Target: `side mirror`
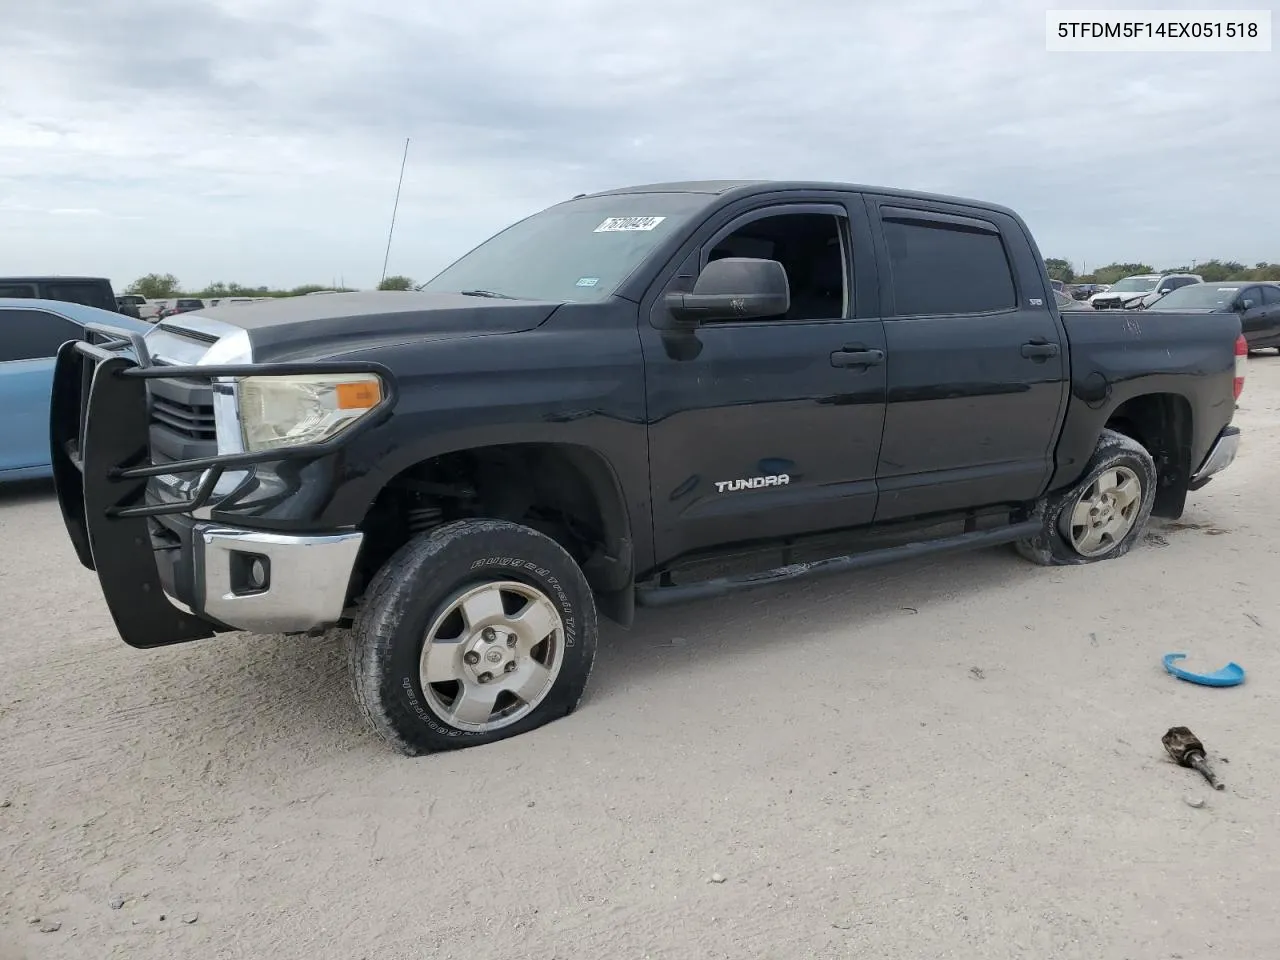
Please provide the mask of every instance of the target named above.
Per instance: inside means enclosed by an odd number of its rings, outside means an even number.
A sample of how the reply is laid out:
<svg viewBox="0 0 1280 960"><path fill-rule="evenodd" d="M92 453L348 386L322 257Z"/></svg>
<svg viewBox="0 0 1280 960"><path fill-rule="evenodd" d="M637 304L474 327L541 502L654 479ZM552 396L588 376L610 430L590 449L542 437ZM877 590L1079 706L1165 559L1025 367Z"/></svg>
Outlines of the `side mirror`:
<svg viewBox="0 0 1280 960"><path fill-rule="evenodd" d="M731 258L710 261L697 278L692 293L671 293L666 296L665 305L679 325L694 326L702 322L721 320L750 319L785 314L790 306L789 282L784 268L779 261L751 258Z"/></svg>
<svg viewBox="0 0 1280 960"><path fill-rule="evenodd" d="M1244 299L1240 301L1239 300L1238 311L1245 312L1251 309L1256 305L1252 299Z"/></svg>

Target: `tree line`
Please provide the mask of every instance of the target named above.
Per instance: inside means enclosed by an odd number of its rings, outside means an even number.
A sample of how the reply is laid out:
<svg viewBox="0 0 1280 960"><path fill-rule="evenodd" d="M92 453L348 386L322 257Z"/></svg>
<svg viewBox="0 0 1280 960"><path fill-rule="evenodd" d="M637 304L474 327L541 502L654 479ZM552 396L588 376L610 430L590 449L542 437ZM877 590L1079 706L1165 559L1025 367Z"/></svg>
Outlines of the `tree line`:
<svg viewBox="0 0 1280 960"><path fill-rule="evenodd" d="M1086 283L1113 284L1123 277L1138 274L1157 274L1184 273L1199 274L1207 284L1228 281L1280 281L1280 264L1262 261L1250 268L1239 262L1213 259L1197 263L1192 266L1182 266L1154 269L1149 264L1137 263L1113 263L1084 274L1076 274L1070 262L1064 259L1046 258L1045 263L1050 277L1068 283Z"/></svg>
<svg viewBox="0 0 1280 960"><path fill-rule="evenodd" d="M234 297L267 297L278 298L304 295L323 290L335 290L339 292L353 292L355 288L317 284L307 284L288 289L275 289L265 286L250 286L237 283L215 282L198 289L191 289L184 286L177 276L171 273L151 273L135 280L127 286L124 292L152 299L169 299L184 297L204 299ZM411 278L404 276L388 276L379 283L377 290L411 290L416 285Z"/></svg>

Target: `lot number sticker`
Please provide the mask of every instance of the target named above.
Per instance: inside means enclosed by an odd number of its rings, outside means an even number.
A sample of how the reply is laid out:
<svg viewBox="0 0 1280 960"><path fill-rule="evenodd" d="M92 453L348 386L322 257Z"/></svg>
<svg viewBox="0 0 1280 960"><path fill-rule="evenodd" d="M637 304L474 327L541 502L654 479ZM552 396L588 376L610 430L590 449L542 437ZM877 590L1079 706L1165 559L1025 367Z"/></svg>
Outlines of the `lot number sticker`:
<svg viewBox="0 0 1280 960"><path fill-rule="evenodd" d="M611 217L603 221L593 232L616 232L639 231L651 231L667 218L663 216L634 216L632 217Z"/></svg>

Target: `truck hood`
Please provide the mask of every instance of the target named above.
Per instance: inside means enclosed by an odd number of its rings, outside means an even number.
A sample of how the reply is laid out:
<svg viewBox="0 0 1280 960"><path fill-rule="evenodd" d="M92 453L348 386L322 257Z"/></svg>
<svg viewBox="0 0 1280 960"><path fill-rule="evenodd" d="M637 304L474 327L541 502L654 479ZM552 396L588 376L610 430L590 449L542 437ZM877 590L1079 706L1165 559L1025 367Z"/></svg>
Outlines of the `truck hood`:
<svg viewBox="0 0 1280 960"><path fill-rule="evenodd" d="M170 317L161 324L165 328L193 330L206 336L215 329L229 327L247 332L255 362L316 360L391 343L518 333L541 325L561 304L549 302L499 299L448 293L379 291L290 297L242 304L224 305Z"/></svg>

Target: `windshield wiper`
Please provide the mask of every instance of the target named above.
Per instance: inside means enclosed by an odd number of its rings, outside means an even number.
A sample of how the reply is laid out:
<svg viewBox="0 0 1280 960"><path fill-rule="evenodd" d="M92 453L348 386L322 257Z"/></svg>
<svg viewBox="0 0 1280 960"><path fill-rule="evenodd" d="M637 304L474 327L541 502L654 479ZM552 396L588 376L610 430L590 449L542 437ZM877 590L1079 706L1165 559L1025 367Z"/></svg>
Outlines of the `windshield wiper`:
<svg viewBox="0 0 1280 960"><path fill-rule="evenodd" d="M466 296L507 299L517 299L517 298L490 290L478 289L460 291L460 294Z"/></svg>

